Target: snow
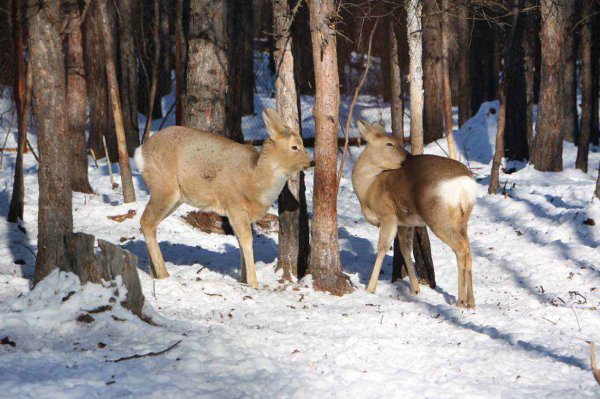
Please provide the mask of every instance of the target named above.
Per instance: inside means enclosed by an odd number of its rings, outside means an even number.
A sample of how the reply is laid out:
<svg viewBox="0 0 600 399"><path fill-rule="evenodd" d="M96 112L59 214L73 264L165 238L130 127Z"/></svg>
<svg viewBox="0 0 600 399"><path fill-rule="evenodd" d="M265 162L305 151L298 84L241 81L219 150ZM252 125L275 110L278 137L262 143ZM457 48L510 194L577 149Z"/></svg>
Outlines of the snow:
<svg viewBox="0 0 600 399"><path fill-rule="evenodd" d="M573 168L577 148L565 142L564 173L541 173L522 163L510 163L517 171L500 176L506 195L487 196L497 117L497 102L489 102L454 135L463 161L471 166L479 186L469 232L472 245L476 310L456 309L457 278L455 257L452 251L431 234L438 288L422 287L419 296L410 296L408 281L390 283L392 251L387 254L376 294L364 292L375 259L378 230L364 219L350 181L351 168L361 149L352 147L342 178L338 205L341 260L357 290L341 298L313 291L310 276L299 282L285 282L275 270L278 234L254 235L254 246L260 290L239 284L239 256L236 237L199 233L180 219L191 207L183 206L159 226L159 241L171 278L153 281L148 272L148 258L138 222L149 197L137 168L133 167L137 202L123 205L121 190L112 190L105 161L90 165L90 181L97 195L73 194L74 228L120 245L138 256L140 277L147 302L146 310L155 324L142 322L118 304L124 289L87 283L83 288L72 274L56 272L31 290L37 231L37 166L32 154L25 155L25 220L21 227L5 222L12 188L14 154L5 154L0 179L0 295L0 339L6 336L15 346L0 344L0 398L167 397L179 398L216 397L340 397L487 397L598 397L600 391L590 372L588 341L600 342L600 202L592 200L597 170L585 174ZM381 122L390 130L389 107L372 96L361 96L356 117ZM246 138L263 137L265 133L259 115L263 107L275 105L267 90L257 92L256 116L243 119ZM314 99L302 97L304 133L315 135L310 113ZM163 350L180 341L179 345L161 355L115 362L119 358ZM106 218L135 209L138 215L119 224ZM444 154L445 140L426 146L426 153ZM312 209L313 173L306 174L308 206ZM76 321L79 316L109 305L112 309L91 314L93 322ZM600 148L592 147L590 166L600 162ZM583 222L593 218L595 227ZM344 99L342 114L350 101Z"/></svg>

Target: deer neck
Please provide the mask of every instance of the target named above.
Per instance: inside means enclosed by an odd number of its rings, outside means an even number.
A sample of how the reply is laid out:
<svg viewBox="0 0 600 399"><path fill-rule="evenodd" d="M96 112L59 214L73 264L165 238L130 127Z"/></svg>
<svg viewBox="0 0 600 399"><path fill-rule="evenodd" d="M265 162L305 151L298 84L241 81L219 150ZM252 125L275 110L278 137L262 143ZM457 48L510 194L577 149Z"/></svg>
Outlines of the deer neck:
<svg viewBox="0 0 600 399"><path fill-rule="evenodd" d="M379 167L375 166L366 159L363 152L357 161L352 174L352 181L355 192L361 204L365 201L369 189L375 180L384 170Z"/></svg>
<svg viewBox="0 0 600 399"><path fill-rule="evenodd" d="M254 168L255 185L257 189L258 199L261 204L266 207L270 207L282 190L289 177L288 171L276 162L270 151L269 144L265 143L260 153Z"/></svg>

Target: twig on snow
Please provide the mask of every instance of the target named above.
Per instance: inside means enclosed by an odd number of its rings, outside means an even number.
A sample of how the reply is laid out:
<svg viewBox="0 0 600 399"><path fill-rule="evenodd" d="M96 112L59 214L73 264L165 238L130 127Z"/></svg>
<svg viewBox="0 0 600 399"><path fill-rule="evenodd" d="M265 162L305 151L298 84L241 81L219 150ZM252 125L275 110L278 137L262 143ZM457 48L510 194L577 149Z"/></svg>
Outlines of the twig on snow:
<svg viewBox="0 0 600 399"><path fill-rule="evenodd" d="M130 356L124 357L114 360L107 360L107 362L119 362L133 359L140 358L158 356L163 354L173 349L179 345L182 341L181 339L170 346L163 350L156 352L149 352L145 354L135 354Z"/></svg>

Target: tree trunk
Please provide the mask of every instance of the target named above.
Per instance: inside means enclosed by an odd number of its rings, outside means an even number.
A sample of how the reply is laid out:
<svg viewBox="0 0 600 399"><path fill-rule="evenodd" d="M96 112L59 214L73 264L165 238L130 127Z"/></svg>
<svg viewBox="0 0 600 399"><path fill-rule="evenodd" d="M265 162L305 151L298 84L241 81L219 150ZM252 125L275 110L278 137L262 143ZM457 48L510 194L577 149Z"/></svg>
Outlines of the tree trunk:
<svg viewBox="0 0 600 399"><path fill-rule="evenodd" d="M120 88L124 119L124 126L126 134L128 152L131 157L135 150L140 144L140 135L138 122L137 73L137 50L135 32L135 27L139 25L138 16L139 12L136 0L121 0L114 3L117 5L119 16L118 20L120 65Z"/></svg>
<svg viewBox="0 0 600 399"><path fill-rule="evenodd" d="M86 99L87 95L81 25L81 14L79 9L78 2L72 2L69 6L67 32L67 85L66 112L68 123L68 128L71 145L69 149L71 169L71 187L73 191L85 193L93 193L88 177L88 160L86 148Z"/></svg>
<svg viewBox="0 0 600 399"><path fill-rule="evenodd" d="M187 84L186 122L188 126L216 133L239 142L243 141L240 131L231 131L231 123L228 123L228 107L232 102L232 95L230 74L232 59L229 36L230 13L228 0L191 0L191 8L188 52Z"/></svg>
<svg viewBox="0 0 600 399"><path fill-rule="evenodd" d="M599 115L600 91L600 5L596 4L594 9L595 15L593 22L592 63L591 69L592 77L592 109L591 138L591 142L596 145L600 144L600 119Z"/></svg>
<svg viewBox="0 0 600 399"><path fill-rule="evenodd" d="M153 55L151 67L151 72L148 89L146 122L143 135L142 141L145 142L149 139L149 136L152 125L153 118L156 116L158 118L162 117L162 110L155 114L155 107L161 107L160 96L157 96L158 83L159 75L161 43L160 38L160 9L159 0L154 0L153 3L152 34L153 50Z"/></svg>
<svg viewBox="0 0 600 399"><path fill-rule="evenodd" d="M312 237L309 268L313 276L314 288L320 291L326 291L336 295L342 295L352 290L348 277L344 275L339 252L337 213L337 137L339 120L339 81L336 48L336 33L334 19L330 18L336 12L334 0L308 0L310 12L310 24L315 75L315 103L314 107L315 125L315 159L316 165L314 173Z"/></svg>
<svg viewBox="0 0 600 399"><path fill-rule="evenodd" d="M251 1L242 1L241 7L241 11L243 43L242 80L242 115L254 115L254 26L254 18L253 5Z"/></svg>
<svg viewBox="0 0 600 399"><path fill-rule="evenodd" d="M72 204L70 182L70 164L69 157L65 155L70 145L68 136L67 121L64 107L66 103L66 82L60 30L61 15L59 2L48 0L28 0L29 41L30 67L34 76L32 89L35 100L34 115L39 145L40 157L38 170L39 188L38 245L34 283L38 283L54 269L65 265L67 261L67 250L64 237L72 230Z"/></svg>
<svg viewBox="0 0 600 399"><path fill-rule="evenodd" d="M172 86L171 71L172 67L171 54L171 48L172 46L170 33L171 29L170 24L172 13L172 6L173 0L160 0L160 55L157 94L158 99L157 103L162 104L161 99L170 94ZM162 116L165 117L164 113Z"/></svg>
<svg viewBox="0 0 600 399"><path fill-rule="evenodd" d="M598 174L595 191L595 195L600 201L600 166L599 164L598 170Z"/></svg>
<svg viewBox="0 0 600 399"><path fill-rule="evenodd" d="M564 135L564 140L572 143L576 143L579 132L578 126L577 97L577 67L578 45L575 32L577 27L579 6L575 4L577 0L562 0L563 7L568 14L564 40L565 60L563 66L564 79L563 108L562 130Z"/></svg>
<svg viewBox="0 0 600 399"><path fill-rule="evenodd" d="M504 63L504 80L500 96L504 96L504 108L505 126L503 134L504 148L504 155L507 159L523 161L529 157L528 135L527 90L523 58L523 42L528 39L524 37L524 21L521 16L518 18L514 18L512 23L517 25L511 28L512 37L505 41L505 46L511 50L508 54L505 48ZM521 7L515 4L515 12L520 12Z"/></svg>
<svg viewBox="0 0 600 399"><path fill-rule="evenodd" d="M295 74L298 84L299 90L299 94L304 95L314 95L315 91L315 75L311 42L310 23L310 16L308 7L301 5L293 21L293 38L295 45L293 49L295 62Z"/></svg>
<svg viewBox="0 0 600 399"><path fill-rule="evenodd" d="M16 60L14 98L16 107L18 124L18 142L17 155L15 163L13 190L7 220L12 223L16 223L19 220L23 220L24 204L24 174L23 155L26 149L27 131L27 125L29 110L29 105L27 99L27 87L31 85L31 71L27 70L25 55L25 45L26 35L24 27L23 8L21 2L15 1L12 5L12 34L14 45L14 52Z"/></svg>
<svg viewBox="0 0 600 399"><path fill-rule="evenodd" d="M410 103L411 117L410 121L411 131L411 149L413 154L423 154L423 90L422 41L421 18L421 0L410 0L407 4L407 29L409 53L410 85ZM436 287L434 267L432 259L429 238L426 228L416 226L413 247L413 252L415 259L415 266L420 282L427 283L432 288ZM394 243L394 249L392 281L398 276L403 277L402 270L407 269L399 249L399 243L396 237Z"/></svg>
<svg viewBox="0 0 600 399"><path fill-rule="evenodd" d="M470 60L471 27L472 23L469 19L469 8L465 3L458 5L458 16L457 20L458 30L458 82L459 92L458 96L459 120L459 126L461 126L472 116L471 95Z"/></svg>
<svg viewBox="0 0 600 399"><path fill-rule="evenodd" d="M103 41L105 40L102 24L100 20L97 1L91 1L85 21L85 48L86 82L89 107L89 139L88 148L92 150L98 159L104 158L105 154L102 137L106 135L109 157L114 162L118 158L113 118L108 95L105 70ZM114 25L112 20L110 27L111 37Z"/></svg>
<svg viewBox="0 0 600 399"><path fill-rule="evenodd" d="M593 106L592 95L592 53L592 46L593 34L592 30L593 6L593 2L582 2L581 46L582 54L581 68L582 84L582 101L581 128L578 140L578 149L576 161L576 167L581 170L587 173L588 169L588 159L590 135L591 135ZM598 109L594 110L597 114Z"/></svg>
<svg viewBox="0 0 600 399"><path fill-rule="evenodd" d="M309 250L309 227L304 182L304 175L301 171L290 178L279 197L279 252L277 268L283 270L284 278L289 278L292 274L300 278L307 272ZM290 128L301 133L297 91L294 76L294 60L292 52L291 25L291 15L287 0L274 0L273 5L273 15L275 46L275 57L277 69L275 82L277 105L277 110Z"/></svg>
<svg viewBox="0 0 600 399"><path fill-rule="evenodd" d="M440 93L443 86L442 63L442 51L440 43L441 31L441 17L439 8L436 0L422 0L423 6L423 31L422 35L423 45L423 65L424 87L424 110L423 114L424 134L424 144L428 144L443 137L444 106L443 102L443 98Z"/></svg>
<svg viewBox="0 0 600 399"><path fill-rule="evenodd" d="M507 90L510 86L515 91L516 80L523 88L522 80L517 78L517 74L522 73L522 69L516 68L514 64L521 64L521 54L518 48L521 46L521 33L519 17L520 8L519 5L521 0L513 0L514 2L511 12L513 16L510 34L504 45L504 74L499 88L500 106L498 117L498 122L495 151L493 159L489 186L488 191L489 194L497 194L499 187L499 173L505 148L504 144L507 122L507 105L508 99L507 94Z"/></svg>
<svg viewBox="0 0 600 399"><path fill-rule="evenodd" d="M457 159L455 144L453 136L452 107L452 102L450 78L449 42L450 31L448 3L448 0L441 0L441 36L442 58L442 71L443 95L444 117L444 126L448 149L448 156L452 159Z"/></svg>
<svg viewBox="0 0 600 399"><path fill-rule="evenodd" d="M395 20L393 16L390 16L388 30L389 39L388 40L389 44L391 95L391 112L392 134L401 146L404 146L404 131L403 127L404 107L402 93L402 75L399 60L399 52L397 36L395 30Z"/></svg>
<svg viewBox="0 0 600 399"><path fill-rule="evenodd" d="M525 28L524 37L522 41L523 47L523 57L526 99L526 131L528 154L533 144L534 107L536 64L536 47L535 43L538 36L536 17L538 9L532 9L535 5L535 0L526 0L525 8L530 10L523 15Z"/></svg>
<svg viewBox="0 0 600 399"><path fill-rule="evenodd" d="M99 0L99 13L101 18L104 36L104 57L106 73L116 132L118 151L118 156L124 199L124 203L135 202L135 193L133 185L125 134L117 77L116 73L115 60L113 56L112 48L114 48L114 42L110 40L108 12L109 0Z"/></svg>
<svg viewBox="0 0 600 399"><path fill-rule="evenodd" d="M228 39L231 44L231 52L232 50L229 78L229 89L232 93L227 97L228 101L227 108L227 121L229 125L227 130L232 132L234 137L243 137L243 133L241 127L241 123L243 112L242 108L243 96L243 89L244 45L244 37L245 29L243 28L242 11L244 0L230 0L229 13L230 22L228 27L229 33Z"/></svg>
<svg viewBox="0 0 600 399"><path fill-rule="evenodd" d="M562 171L562 163L563 141L562 121L564 117L564 88L563 81L564 73L566 26L568 15L568 7L553 0L541 0L541 7L542 25L540 35L542 50L540 96L540 101L538 115L537 129L531 154L531 162L538 171Z"/></svg>
<svg viewBox="0 0 600 399"><path fill-rule="evenodd" d="M186 85L185 80L185 67L187 60L187 47L183 23L184 15L183 11L184 4L184 0L176 0L175 23L175 33L176 37L175 41L176 45L175 56L176 92L176 125L181 126L185 126L185 89Z"/></svg>

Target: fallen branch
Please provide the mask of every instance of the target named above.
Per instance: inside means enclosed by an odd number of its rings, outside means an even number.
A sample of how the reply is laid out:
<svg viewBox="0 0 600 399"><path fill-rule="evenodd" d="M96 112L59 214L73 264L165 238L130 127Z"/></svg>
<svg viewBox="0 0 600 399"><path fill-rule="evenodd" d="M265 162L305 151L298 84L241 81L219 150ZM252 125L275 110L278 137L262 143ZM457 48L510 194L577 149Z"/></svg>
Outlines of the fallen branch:
<svg viewBox="0 0 600 399"><path fill-rule="evenodd" d="M179 345L182 341L183 340L179 340L172 345L163 350L156 352L149 352L145 354L135 354L130 356L124 357L114 360L107 360L107 362L119 362L133 359L140 358L158 356L163 354L173 349Z"/></svg>
<svg viewBox="0 0 600 399"><path fill-rule="evenodd" d="M348 151L349 134L350 124L352 119L353 111L359 95L360 91L366 80L371 63L371 58L372 40L379 21L378 18L374 24L369 37L367 56L367 64L359 82L355 90L347 118L344 134L344 147L338 173L336 190L339 190L341 180L344 166Z"/></svg>
<svg viewBox="0 0 600 399"><path fill-rule="evenodd" d="M591 366L594 377L598 383L599 385L600 383L600 371L597 367L596 365L595 346L594 342L589 341L590 349L590 358Z"/></svg>

